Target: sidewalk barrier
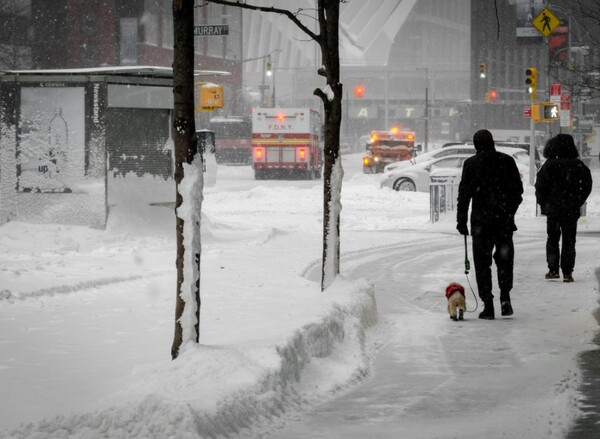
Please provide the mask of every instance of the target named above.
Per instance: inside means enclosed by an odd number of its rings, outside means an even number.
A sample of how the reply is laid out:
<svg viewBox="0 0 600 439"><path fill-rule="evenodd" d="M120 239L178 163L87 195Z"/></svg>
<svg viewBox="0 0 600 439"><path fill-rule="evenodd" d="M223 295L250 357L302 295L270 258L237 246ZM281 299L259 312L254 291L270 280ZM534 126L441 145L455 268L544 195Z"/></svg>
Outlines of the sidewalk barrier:
<svg viewBox="0 0 600 439"><path fill-rule="evenodd" d="M455 210L458 194L459 176L431 176L430 191L430 217L432 224L438 221L442 213Z"/></svg>

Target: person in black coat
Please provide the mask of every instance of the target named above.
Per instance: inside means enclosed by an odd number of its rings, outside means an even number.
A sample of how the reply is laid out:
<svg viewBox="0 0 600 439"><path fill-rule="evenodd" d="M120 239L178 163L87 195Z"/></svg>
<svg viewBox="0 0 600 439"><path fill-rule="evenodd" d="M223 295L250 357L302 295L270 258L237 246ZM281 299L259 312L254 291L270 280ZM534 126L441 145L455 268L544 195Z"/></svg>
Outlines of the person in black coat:
<svg viewBox="0 0 600 439"><path fill-rule="evenodd" d="M572 272L574 268L576 253L575 248L577 228L577 223L580 216L581 208L591 192L592 186L592 179L590 170L578 157L579 155L572 136L567 134L559 134L550 140L548 159L538 172L535 185L537 202L541 208L541 213L547 216L547 229L546 258L549 271L545 275L545 279L559 279L559 268L563 271L563 282L573 282ZM562 252L558 245L562 234Z"/></svg>
<svg viewBox="0 0 600 439"><path fill-rule="evenodd" d="M469 205L472 204L470 219L474 265L479 294L485 309L480 313L479 318L490 320L495 318L492 289L492 257L496 264L500 291L501 312L504 317L514 314L509 296L513 286L514 246L513 241L513 232L517 230L514 220L515 214L522 200L523 187L520 174L514 159L508 155L496 151L493 136L487 129L476 131L473 138L476 154L465 161L459 186L457 209L457 230L464 235L469 235L467 223Z"/></svg>

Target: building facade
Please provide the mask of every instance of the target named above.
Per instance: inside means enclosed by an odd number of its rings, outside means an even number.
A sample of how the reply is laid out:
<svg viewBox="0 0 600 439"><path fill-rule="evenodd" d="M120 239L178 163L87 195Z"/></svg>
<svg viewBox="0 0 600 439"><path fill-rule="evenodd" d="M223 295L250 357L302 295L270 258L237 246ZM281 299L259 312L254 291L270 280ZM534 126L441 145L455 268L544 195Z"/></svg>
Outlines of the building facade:
<svg viewBox="0 0 600 439"><path fill-rule="evenodd" d="M91 68L111 66L158 66L171 67L173 60L172 0L0 0L0 20L3 28L0 34L0 69L58 69ZM227 77L219 77L217 82L225 87L226 106L235 108L242 105L240 96L242 80L242 9L210 4L195 8L195 22L197 26L215 24L228 24L228 34L224 36L205 35L195 37L196 63L198 70L228 71L232 74Z"/></svg>
<svg viewBox="0 0 600 439"><path fill-rule="evenodd" d="M385 129L393 125L400 125L417 130L419 144L426 139L460 139L470 127L465 118L468 114L470 52L470 0L383 0L375 2L345 2L340 5L340 52L341 76L345 88L342 133L351 142L375 129ZM323 87L323 78L316 74L320 64L320 48L285 17L272 14L244 12L244 58L249 60L244 66L245 86L249 99L258 104L282 106L313 106L320 109L320 102L311 94L315 87ZM314 10L314 0L281 0L277 6L291 10ZM270 57L274 67L274 76L265 79L265 57ZM360 84L364 89L362 96L355 96L353 89ZM306 18L304 23L314 31L315 19ZM273 3L267 0L256 0L255 3L265 5Z"/></svg>

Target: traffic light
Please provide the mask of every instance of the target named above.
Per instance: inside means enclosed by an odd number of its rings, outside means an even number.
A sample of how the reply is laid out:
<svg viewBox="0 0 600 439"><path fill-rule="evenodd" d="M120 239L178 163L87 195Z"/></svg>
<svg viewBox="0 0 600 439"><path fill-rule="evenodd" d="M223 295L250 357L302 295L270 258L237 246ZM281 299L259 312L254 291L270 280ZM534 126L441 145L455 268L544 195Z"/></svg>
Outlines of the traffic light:
<svg viewBox="0 0 600 439"><path fill-rule="evenodd" d="M527 77L525 82L527 86L527 90L530 96L531 100L535 100L536 96L537 84L537 69L534 67L529 67L526 71L526 75Z"/></svg>
<svg viewBox="0 0 600 439"><path fill-rule="evenodd" d="M543 107L543 111L544 121L554 121L558 120L560 116L559 109L558 105L553 103L549 104L544 102Z"/></svg>
<svg viewBox="0 0 600 439"><path fill-rule="evenodd" d="M487 75L486 70L486 64L484 63L480 63L479 70L479 77L482 79L486 78Z"/></svg>
<svg viewBox="0 0 600 439"><path fill-rule="evenodd" d="M531 109L531 116L534 122L552 122L556 121L560 119L560 114L559 107L556 103L550 102L538 102L532 104Z"/></svg>
<svg viewBox="0 0 600 439"><path fill-rule="evenodd" d="M358 99L362 99L364 95L364 86L361 84L356 84L354 88L354 97Z"/></svg>
<svg viewBox="0 0 600 439"><path fill-rule="evenodd" d="M496 101L498 94L496 90L495 89L491 89L485 93L485 101L489 103L492 102Z"/></svg>
<svg viewBox="0 0 600 439"><path fill-rule="evenodd" d="M270 54L267 59L266 66L266 75L270 77L271 75L272 77L272 64Z"/></svg>

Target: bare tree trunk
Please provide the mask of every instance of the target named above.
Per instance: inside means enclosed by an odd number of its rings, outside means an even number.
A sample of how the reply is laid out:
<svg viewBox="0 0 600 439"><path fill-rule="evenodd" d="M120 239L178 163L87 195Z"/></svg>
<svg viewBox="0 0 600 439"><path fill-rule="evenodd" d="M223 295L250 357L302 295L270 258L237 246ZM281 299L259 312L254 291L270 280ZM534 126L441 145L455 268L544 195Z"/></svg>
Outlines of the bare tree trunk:
<svg viewBox="0 0 600 439"><path fill-rule="evenodd" d="M329 98L321 89L315 89L314 94L320 97L324 106L325 125L324 142L324 175L323 214L323 246L322 267L321 290L325 290L339 273L340 245L341 180L343 176L339 153L340 130L342 117L342 102L343 88L340 82L339 45L339 0L320 0L318 9L320 33L317 41L320 45L325 73L321 73L327 77L327 85L333 92L333 100Z"/></svg>
<svg viewBox="0 0 600 439"><path fill-rule="evenodd" d="M173 359L177 358L180 348L190 337L199 340L199 314L200 308L199 285L199 251L189 244L199 239L188 239L188 264L186 262L186 254L184 230L193 230L193 234L199 233L199 223L194 217L194 208L187 210L184 216L180 216L180 209L184 203L189 204L192 200L184 200L183 193L189 196L189 192L182 191L181 185L185 175L186 165L190 165L197 160L197 144L195 134L194 109L194 86L193 73L194 69L193 14L194 10L193 2L185 0L173 0L174 50L173 75L174 109L175 178L176 186L176 219L177 253L176 265L177 271L177 290L175 324L175 331L171 354ZM191 282L196 287L194 292L181 291L186 284L185 274L198 277ZM195 318L193 329L184 327L184 311L189 317L190 311ZM196 303L190 303L190 300L183 300L192 295ZM193 265L192 271L185 267L189 264ZM189 333L195 330L195 337ZM196 308L186 310L186 306Z"/></svg>

